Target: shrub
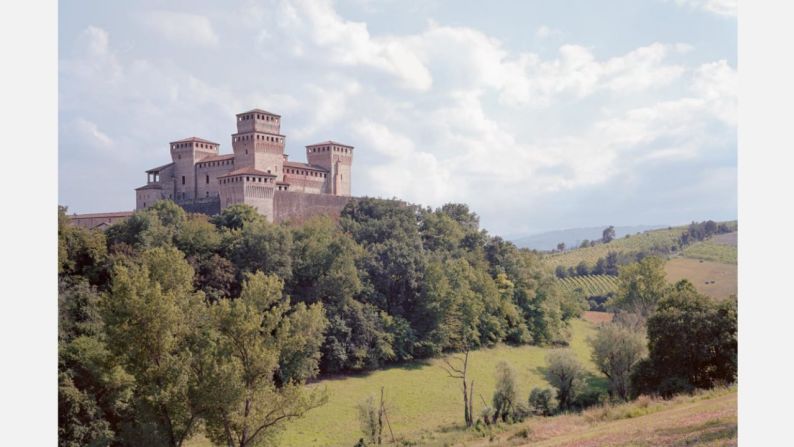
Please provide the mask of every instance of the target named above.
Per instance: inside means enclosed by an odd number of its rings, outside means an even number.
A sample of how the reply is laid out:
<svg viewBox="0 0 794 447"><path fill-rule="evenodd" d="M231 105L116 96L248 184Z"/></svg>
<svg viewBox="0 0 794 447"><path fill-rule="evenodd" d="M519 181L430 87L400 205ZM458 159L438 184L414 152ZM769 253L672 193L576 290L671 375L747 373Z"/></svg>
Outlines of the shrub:
<svg viewBox="0 0 794 447"><path fill-rule="evenodd" d="M520 402L517 402L514 407L510 417L513 423L521 422L525 420L531 413L530 408L526 405Z"/></svg>
<svg viewBox="0 0 794 447"><path fill-rule="evenodd" d="M607 324L599 328L595 337L587 340L592 347L592 358L597 367L608 378L610 396L624 400L628 400L630 387L630 373L635 364L645 356L647 351L643 334L615 324Z"/></svg>
<svg viewBox="0 0 794 447"><path fill-rule="evenodd" d="M577 394L573 402L572 406L582 409L585 409L596 405L608 403L608 394L601 390L588 390L588 391Z"/></svg>
<svg viewBox="0 0 794 447"><path fill-rule="evenodd" d="M496 367L496 389L493 396L494 420L500 419L504 422L508 422L510 417L514 411L514 407L516 402L515 379L515 375L511 367L505 361L500 361Z"/></svg>
<svg viewBox="0 0 794 447"><path fill-rule="evenodd" d="M557 405L552 390L550 389L533 388L528 399L530 409L534 414L542 416L550 416L554 414Z"/></svg>
<svg viewBox="0 0 794 447"><path fill-rule="evenodd" d="M546 357L547 365L546 376L551 385L557 389L557 398L560 410L565 410L571 407L576 397L582 389L584 385L584 368L570 349L558 349L550 352Z"/></svg>

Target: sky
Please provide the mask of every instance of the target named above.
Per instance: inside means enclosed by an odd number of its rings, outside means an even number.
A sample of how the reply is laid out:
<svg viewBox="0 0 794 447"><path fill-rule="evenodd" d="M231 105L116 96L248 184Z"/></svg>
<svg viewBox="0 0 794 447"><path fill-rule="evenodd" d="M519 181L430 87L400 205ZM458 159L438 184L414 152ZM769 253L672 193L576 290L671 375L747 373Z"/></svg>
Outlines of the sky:
<svg viewBox="0 0 794 447"><path fill-rule="evenodd" d="M221 144L221 153L230 153L236 114L258 107L281 115L290 160L305 161L305 145L331 139L355 146L352 184L353 196L393 197L435 208L449 202L467 203L490 233L513 237L557 229L611 225L680 224L706 219L725 220L737 217L737 43L736 0L396 1L344 0L113 2L90 0L59 4L59 203L78 213L129 210L135 207L134 189L146 183L145 170L170 162L168 142L195 135Z"/></svg>

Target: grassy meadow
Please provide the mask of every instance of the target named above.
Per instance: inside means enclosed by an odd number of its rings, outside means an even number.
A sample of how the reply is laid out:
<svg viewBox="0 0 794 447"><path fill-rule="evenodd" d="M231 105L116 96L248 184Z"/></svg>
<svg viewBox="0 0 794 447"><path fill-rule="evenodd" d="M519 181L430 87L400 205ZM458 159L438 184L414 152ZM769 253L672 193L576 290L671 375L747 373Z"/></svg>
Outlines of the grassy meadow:
<svg viewBox="0 0 794 447"><path fill-rule="evenodd" d="M736 241L736 232L714 236L707 240L693 244L687 247L682 251L682 255L687 258L709 261L728 264L737 264L738 252Z"/></svg>
<svg viewBox="0 0 794 447"><path fill-rule="evenodd" d="M724 299L732 295L737 295L738 291L737 277L738 271L736 264L731 264L685 258L675 258L668 261L664 266L668 281L673 283L683 279L689 280L699 292L717 299Z"/></svg>
<svg viewBox="0 0 794 447"><path fill-rule="evenodd" d="M308 386L326 387L330 396L327 404L311 411L303 419L290 423L280 441L281 446L352 446L361 436L358 423L356 405L371 395L377 399L381 386L385 387L389 420L396 438L415 442L419 445L425 445L452 428L463 425L462 397L459 380L450 379L441 367L441 358L424 362L416 362L359 375L325 379ZM474 382L474 410L477 415L483 407L481 395L489 405L495 385L495 365L503 359L515 369L518 379L518 394L524 401L534 386L548 386L542 372L549 348L499 345L493 348L474 351L469 356L469 376ZM598 376L590 359L590 349L586 342L587 337L594 333L595 325L583 320L574 320L571 326L572 336L571 347L593 373L591 382L594 386L605 387L605 381ZM210 446L208 442L200 436L188 443L189 447Z"/></svg>

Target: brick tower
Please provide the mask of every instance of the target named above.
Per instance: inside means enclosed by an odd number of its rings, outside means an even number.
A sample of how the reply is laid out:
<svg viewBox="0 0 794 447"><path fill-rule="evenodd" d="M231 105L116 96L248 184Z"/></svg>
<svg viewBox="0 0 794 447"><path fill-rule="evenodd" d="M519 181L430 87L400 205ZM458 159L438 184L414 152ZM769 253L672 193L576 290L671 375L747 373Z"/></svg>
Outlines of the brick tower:
<svg viewBox="0 0 794 447"><path fill-rule="evenodd" d="M351 196L351 167L354 147L331 141L324 142L306 146L306 150L307 160L310 165L320 166L329 172L325 193L341 196Z"/></svg>
<svg viewBox="0 0 794 447"><path fill-rule="evenodd" d="M278 181L283 180L283 169L285 136L280 134L280 116L260 109L254 109L237 115L237 133L232 135L232 141L235 158L234 166L238 169L245 167L249 167L257 170L275 175Z"/></svg>
<svg viewBox="0 0 794 447"><path fill-rule="evenodd" d="M219 148L219 144L210 141L195 137L191 137L169 143L172 160L174 164L173 179L173 183L174 199L178 201L195 199L196 185L195 165L200 160L210 156L218 155Z"/></svg>

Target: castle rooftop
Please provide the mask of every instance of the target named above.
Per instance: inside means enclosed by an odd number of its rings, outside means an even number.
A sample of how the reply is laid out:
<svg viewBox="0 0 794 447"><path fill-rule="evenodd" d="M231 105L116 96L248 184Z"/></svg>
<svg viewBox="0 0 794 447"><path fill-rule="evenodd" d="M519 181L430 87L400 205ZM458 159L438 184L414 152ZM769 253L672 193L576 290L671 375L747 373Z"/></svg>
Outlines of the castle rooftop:
<svg viewBox="0 0 794 447"><path fill-rule="evenodd" d="M353 146L337 142L332 140L327 140L329 141L326 141L309 145L305 146L308 147L312 147L324 145L333 145L345 147L349 148L353 148Z"/></svg>
<svg viewBox="0 0 794 447"><path fill-rule="evenodd" d="M194 136L186 138L179 140L173 141L170 143L179 143L194 142L198 142L216 145L219 145L219 143L214 142L204 139L197 137Z"/></svg>
<svg viewBox="0 0 794 447"><path fill-rule="evenodd" d="M160 166L147 170L146 173L155 173L163 170L168 167L169 167L175 163L172 162L161 166Z"/></svg>
<svg viewBox="0 0 794 447"><path fill-rule="evenodd" d="M222 178L240 175L257 175L271 177L276 177L276 175L256 169L252 167L246 167L232 171L225 175L218 177Z"/></svg>
<svg viewBox="0 0 794 447"><path fill-rule="evenodd" d="M234 158L234 154L226 154L222 155L211 155L200 159L198 162L201 163L226 160Z"/></svg>
<svg viewBox="0 0 794 447"><path fill-rule="evenodd" d="M256 108L245 112L240 113L235 116L238 116L243 115L251 113L259 113L277 117L282 117L279 115L262 109Z"/></svg>
<svg viewBox="0 0 794 447"><path fill-rule="evenodd" d="M328 172L328 170L320 166L300 162L290 161L283 161L283 165L288 167L313 170L317 171Z"/></svg>

